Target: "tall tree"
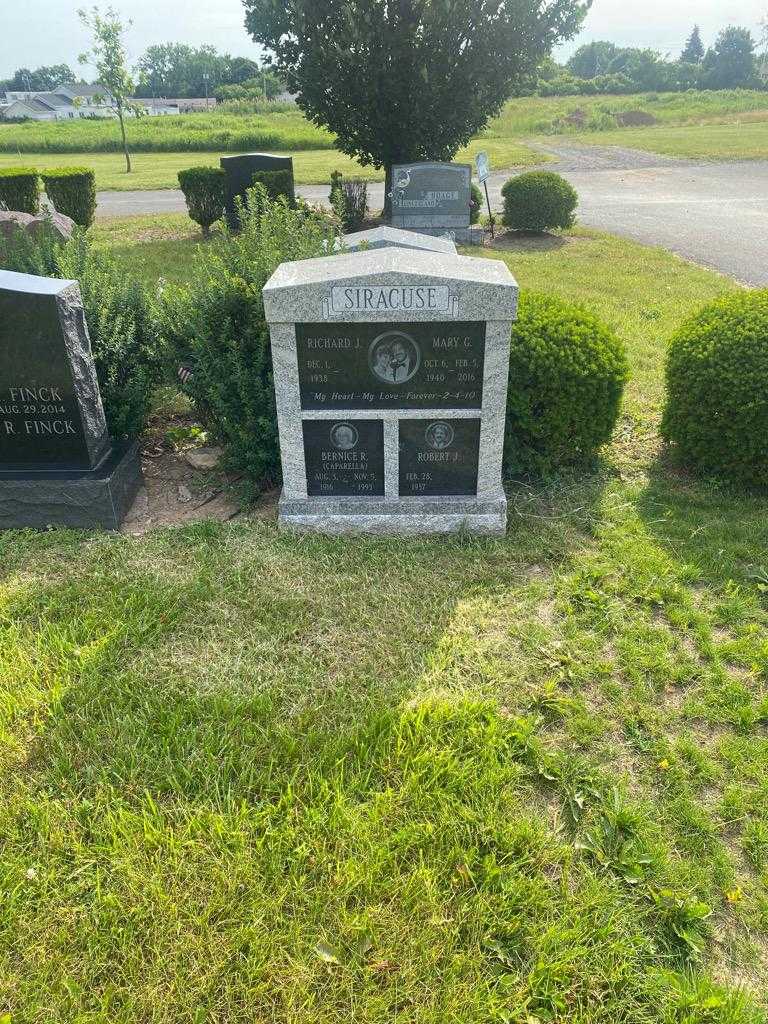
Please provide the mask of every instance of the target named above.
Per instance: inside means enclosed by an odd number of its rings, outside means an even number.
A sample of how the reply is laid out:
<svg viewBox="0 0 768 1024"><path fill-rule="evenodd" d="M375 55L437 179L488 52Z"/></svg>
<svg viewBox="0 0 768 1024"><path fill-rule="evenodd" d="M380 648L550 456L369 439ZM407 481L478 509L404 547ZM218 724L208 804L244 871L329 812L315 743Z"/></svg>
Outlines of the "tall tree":
<svg viewBox="0 0 768 1024"><path fill-rule="evenodd" d="M713 48L707 51L703 63L706 84L709 88L718 89L748 87L754 84L756 76L755 41L750 31L743 27L729 26L719 33Z"/></svg>
<svg viewBox="0 0 768 1024"><path fill-rule="evenodd" d="M136 96L149 96L196 97L212 91L219 86L238 82L251 77L258 72L257 62L244 58L233 58L228 54L219 54L211 44L194 48L184 44L169 43L149 46L137 63L138 83Z"/></svg>
<svg viewBox="0 0 768 1024"><path fill-rule="evenodd" d="M682 62L692 64L699 64L703 59L705 52L701 38L699 26L695 25L682 53L680 59Z"/></svg>
<svg viewBox="0 0 768 1024"><path fill-rule="evenodd" d="M108 7L103 18L95 5L90 11L79 9L78 14L83 24L92 33L91 49L80 56L80 63L92 63L96 67L98 83L109 93L119 121L127 174L132 170L125 129L125 115L133 109L130 99L133 92L133 83L127 67L124 37L131 22L123 23L119 15L112 7Z"/></svg>
<svg viewBox="0 0 768 1024"><path fill-rule="evenodd" d="M12 91L50 91L61 85L75 83L76 77L71 68L65 64L49 66L42 66L34 70L23 68L17 69L11 78L0 82L0 89Z"/></svg>
<svg viewBox="0 0 768 1024"><path fill-rule="evenodd" d="M367 165L386 168L388 210L392 164L429 159L448 160L486 124L515 90L536 75L536 67L557 42L575 35L592 0L321 0L245 0L246 25L254 40L273 52L276 69L310 120L335 132L337 148Z"/></svg>
<svg viewBox="0 0 768 1024"><path fill-rule="evenodd" d="M610 65L619 51L617 46L613 43L608 41L594 41L578 48L568 61L566 66L574 76L585 79L592 79L607 72Z"/></svg>

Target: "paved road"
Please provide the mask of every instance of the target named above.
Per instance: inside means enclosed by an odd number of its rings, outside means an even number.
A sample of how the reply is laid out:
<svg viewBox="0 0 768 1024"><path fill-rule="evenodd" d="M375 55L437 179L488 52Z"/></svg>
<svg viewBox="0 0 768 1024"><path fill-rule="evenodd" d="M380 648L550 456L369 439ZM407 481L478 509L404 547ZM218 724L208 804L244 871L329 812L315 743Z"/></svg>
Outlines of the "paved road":
<svg viewBox="0 0 768 1024"><path fill-rule="evenodd" d="M768 161L698 163L613 147L590 147L559 141L541 149L557 159L546 166L565 175L580 193L579 220L584 225L631 238L646 244L663 246L687 259L722 272L750 285L768 285ZM98 217L185 210L182 194L174 190L99 193ZM488 182L493 208L501 209L501 187L509 175L497 172ZM328 186L301 186L296 191L312 202L327 201ZM383 206L383 185L369 185L369 197L373 208Z"/></svg>

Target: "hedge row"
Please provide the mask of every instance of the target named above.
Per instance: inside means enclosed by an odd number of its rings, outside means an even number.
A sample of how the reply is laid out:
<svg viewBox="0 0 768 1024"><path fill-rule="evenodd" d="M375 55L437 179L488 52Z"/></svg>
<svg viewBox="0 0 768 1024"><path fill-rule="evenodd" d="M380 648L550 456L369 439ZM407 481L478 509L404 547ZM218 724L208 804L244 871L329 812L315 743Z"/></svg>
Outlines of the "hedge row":
<svg viewBox="0 0 768 1024"><path fill-rule="evenodd" d="M49 198L57 211L69 217L79 225L86 228L93 222L96 206L95 172L89 168L75 167L53 168L40 172L33 168L16 167L0 170L0 206L10 210L38 215L40 207L40 179Z"/></svg>

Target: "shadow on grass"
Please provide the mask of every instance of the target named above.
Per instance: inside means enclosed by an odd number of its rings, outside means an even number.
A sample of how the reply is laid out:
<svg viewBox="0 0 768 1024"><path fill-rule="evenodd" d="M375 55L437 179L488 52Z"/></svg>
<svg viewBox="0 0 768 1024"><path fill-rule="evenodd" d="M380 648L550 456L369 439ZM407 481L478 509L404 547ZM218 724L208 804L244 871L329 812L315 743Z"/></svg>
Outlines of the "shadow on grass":
<svg viewBox="0 0 768 1024"><path fill-rule="evenodd" d="M651 465L648 484L637 500L638 511L650 533L680 560L696 568L708 582L719 585L732 581L754 587L754 573L762 567L768 570L768 496L711 479L699 478L679 470L662 457Z"/></svg>
<svg viewBox="0 0 768 1024"><path fill-rule="evenodd" d="M107 574L90 562L88 539L69 555L83 560L78 584L51 579L38 591L29 637L43 660L49 645L93 652L86 660L72 656L51 667L62 688L27 756L27 769L40 786L82 795L115 786L129 800L148 792L217 804L224 796L250 800L278 794L294 779L343 758L358 731L397 712L426 676L460 604L513 614L517 595L558 570L590 539L606 478L597 475L577 480L562 480L538 491L518 485L511 490L509 535L500 541L463 537L432 539L331 539L280 534L270 524L205 524L151 535L140 541L114 540L118 564ZM32 612L21 597L6 608L6 616L25 620ZM462 658L472 660L472 630L484 628L482 618L472 623ZM47 631L52 608L66 639Z"/></svg>
<svg viewBox="0 0 768 1024"><path fill-rule="evenodd" d="M496 235L495 239L488 244L487 248L512 252L526 253L531 252L550 252L559 250L569 244L569 239L564 236L547 233L537 234L522 232L507 231L501 229L502 233Z"/></svg>

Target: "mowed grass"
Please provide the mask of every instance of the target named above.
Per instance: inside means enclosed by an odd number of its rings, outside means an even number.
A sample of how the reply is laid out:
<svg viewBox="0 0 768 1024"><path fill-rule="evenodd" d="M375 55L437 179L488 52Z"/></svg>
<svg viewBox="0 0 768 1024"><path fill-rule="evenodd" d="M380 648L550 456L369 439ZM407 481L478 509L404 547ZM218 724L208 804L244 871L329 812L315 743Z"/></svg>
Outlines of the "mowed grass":
<svg viewBox="0 0 768 1024"><path fill-rule="evenodd" d="M624 129L617 131L579 134L578 141L600 145L612 145L642 149L665 155L695 159L716 160L768 159L768 120L733 124L712 124L675 127L671 126Z"/></svg>
<svg viewBox="0 0 768 1024"><path fill-rule="evenodd" d="M14 1021L207 1022L502 1024L760 1024L768 1011L768 610L768 526L763 495L753 497L667 472L655 442L665 338L685 313L735 285L666 254L589 232L501 253L524 285L583 299L616 326L628 344L633 375L620 428L599 470L510 488L510 530L505 540L320 539L279 534L269 518L204 524L134 538L62 532L0 534L0 874L4 898L0 930L0 1006ZM127 270L188 262L190 243L181 220L99 225L100 243L117 248Z"/></svg>
<svg viewBox="0 0 768 1024"><path fill-rule="evenodd" d="M132 154L132 173L126 173L124 156L117 153L77 153L73 154L37 153L12 154L0 152L0 168L19 166L32 166L42 170L52 167L71 166L86 166L95 169L97 190L114 191L178 188L178 171L193 166L219 166L220 157L227 153L218 152L144 153ZM365 167L336 150L326 149L289 152L293 159L296 184L329 183L331 171L340 170L346 176L372 181L384 181L384 172L369 166ZM484 149L488 153L495 170L540 164L549 158L514 140L477 140L458 152L455 158L456 162L473 162L477 152Z"/></svg>

